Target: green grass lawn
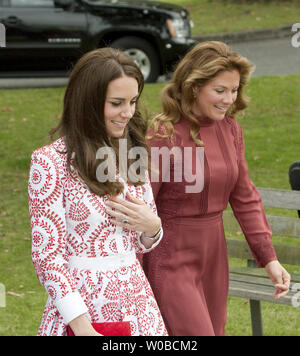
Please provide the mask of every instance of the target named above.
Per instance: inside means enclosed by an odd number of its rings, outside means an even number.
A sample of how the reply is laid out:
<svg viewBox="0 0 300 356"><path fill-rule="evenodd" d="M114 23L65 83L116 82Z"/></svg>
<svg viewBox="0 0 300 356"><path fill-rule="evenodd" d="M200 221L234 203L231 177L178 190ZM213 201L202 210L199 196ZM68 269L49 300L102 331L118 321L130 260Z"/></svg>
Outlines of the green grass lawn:
<svg viewBox="0 0 300 356"><path fill-rule="evenodd" d="M299 22L300 4L299 0L283 1L266 1L235 3L237 2L226 0L162 0L160 1L181 5L189 10L192 21L194 22L193 35L207 34L211 33L245 31L255 29L264 29L276 27L286 24L296 23Z"/></svg>
<svg viewBox="0 0 300 356"><path fill-rule="evenodd" d="M27 199L27 180L31 154L33 150L49 142L46 134L57 122L61 112L64 89L0 90L0 218L0 282L6 286L6 308L0 308L0 335L36 335L47 296L37 280L31 262L31 239ZM244 116L238 118L244 129L247 150L246 154L252 178L257 186L289 189L288 174L289 165L300 158L299 122L300 112L299 92L300 82L300 75L252 78L247 94L252 98L251 103ZM300 309L263 303L264 330L266 335L300 335ZM227 335L251 335L249 305L244 299L229 298ZM142 98L150 114L158 113L159 109L158 96L163 84L147 84ZM291 212L292 216L296 216L296 212Z"/></svg>

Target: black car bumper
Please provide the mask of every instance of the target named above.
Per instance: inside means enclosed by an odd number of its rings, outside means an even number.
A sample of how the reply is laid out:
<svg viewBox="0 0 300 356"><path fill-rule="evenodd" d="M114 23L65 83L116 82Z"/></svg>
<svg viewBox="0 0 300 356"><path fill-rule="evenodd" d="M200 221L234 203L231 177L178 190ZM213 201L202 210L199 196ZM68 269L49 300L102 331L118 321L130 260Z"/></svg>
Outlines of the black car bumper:
<svg viewBox="0 0 300 356"><path fill-rule="evenodd" d="M163 71L170 70L197 42L196 40L190 38L188 39L173 39L165 42L162 49L162 59Z"/></svg>

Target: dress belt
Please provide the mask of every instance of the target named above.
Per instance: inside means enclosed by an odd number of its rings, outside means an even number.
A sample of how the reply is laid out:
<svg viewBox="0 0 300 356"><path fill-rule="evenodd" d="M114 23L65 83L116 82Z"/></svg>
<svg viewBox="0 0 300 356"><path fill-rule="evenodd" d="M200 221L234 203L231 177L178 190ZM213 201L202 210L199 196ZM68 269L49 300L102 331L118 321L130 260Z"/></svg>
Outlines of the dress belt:
<svg viewBox="0 0 300 356"><path fill-rule="evenodd" d="M118 254L112 255L105 257L90 257L70 256L69 261L69 268L75 268L91 270L97 270L103 272L109 270L113 270L132 265L136 260L136 255L135 250L131 252L126 254Z"/></svg>

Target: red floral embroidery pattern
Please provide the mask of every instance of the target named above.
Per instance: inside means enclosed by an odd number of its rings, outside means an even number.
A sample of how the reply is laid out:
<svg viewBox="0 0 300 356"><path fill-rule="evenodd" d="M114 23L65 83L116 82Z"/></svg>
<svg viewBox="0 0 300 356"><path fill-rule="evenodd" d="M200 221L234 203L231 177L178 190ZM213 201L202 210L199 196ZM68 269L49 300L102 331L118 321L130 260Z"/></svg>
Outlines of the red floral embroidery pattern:
<svg viewBox="0 0 300 356"><path fill-rule="evenodd" d="M110 300L117 300L119 297L119 288L118 284L114 281L109 281L109 282L106 287L104 291L104 297Z"/></svg>
<svg viewBox="0 0 300 356"><path fill-rule="evenodd" d="M99 257L145 251L138 242L139 234L133 231L124 230L110 224L110 219L105 210L105 203L108 197L100 197L92 194L74 173L74 179L68 172L66 166L66 160L65 149L63 139L59 139L51 145L43 147L33 153L31 163L28 186L29 205L32 233L32 255L33 263L37 276L46 289L50 297L47 301L38 334L43 335L66 335L66 325L56 306L57 302L68 296L72 296L74 292L79 293L88 310L88 318L93 322L126 320L131 323L132 335L166 335L166 330L160 313L149 284L137 259L132 265L106 271L75 268L69 268L68 264L71 257L76 256L88 258ZM134 196L145 201L155 212L156 210L149 181L146 185L137 187L126 184L125 188Z"/></svg>
<svg viewBox="0 0 300 356"><path fill-rule="evenodd" d="M121 320L120 315L120 311L119 304L114 302L110 302L112 303L108 303L102 306L101 311L105 321L109 321L116 322Z"/></svg>
<svg viewBox="0 0 300 356"><path fill-rule="evenodd" d="M86 234L90 227L90 224L86 222L82 222L84 223L81 223L77 225L76 224L75 230L78 235L82 237Z"/></svg>
<svg viewBox="0 0 300 356"><path fill-rule="evenodd" d="M87 219L90 214L90 212L88 208L85 204L81 202L82 203L77 204L73 204L70 206L69 213L69 218L75 221L83 221Z"/></svg>

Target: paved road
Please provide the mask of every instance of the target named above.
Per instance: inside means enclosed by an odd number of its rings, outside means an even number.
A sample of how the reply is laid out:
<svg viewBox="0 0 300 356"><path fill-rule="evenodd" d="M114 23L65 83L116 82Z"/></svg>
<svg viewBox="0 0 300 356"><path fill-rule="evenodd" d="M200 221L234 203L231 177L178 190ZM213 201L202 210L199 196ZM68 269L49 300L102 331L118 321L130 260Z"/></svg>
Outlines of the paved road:
<svg viewBox="0 0 300 356"><path fill-rule="evenodd" d="M296 48L291 45L291 37L285 37L285 38L266 40L255 41L240 43L236 43L231 45L232 48L249 59L257 67L253 75L258 76L280 75L287 74L300 74L300 47Z"/></svg>
<svg viewBox="0 0 300 356"><path fill-rule="evenodd" d="M284 37L286 38L264 40L248 41L241 43L230 44L232 48L248 58L257 67L253 75L255 76L291 74L300 74L300 47L296 48L291 45L291 37ZM34 79L0 79L0 88L21 87L45 87L66 86L67 78L36 78ZM164 81L161 77L159 81Z"/></svg>

